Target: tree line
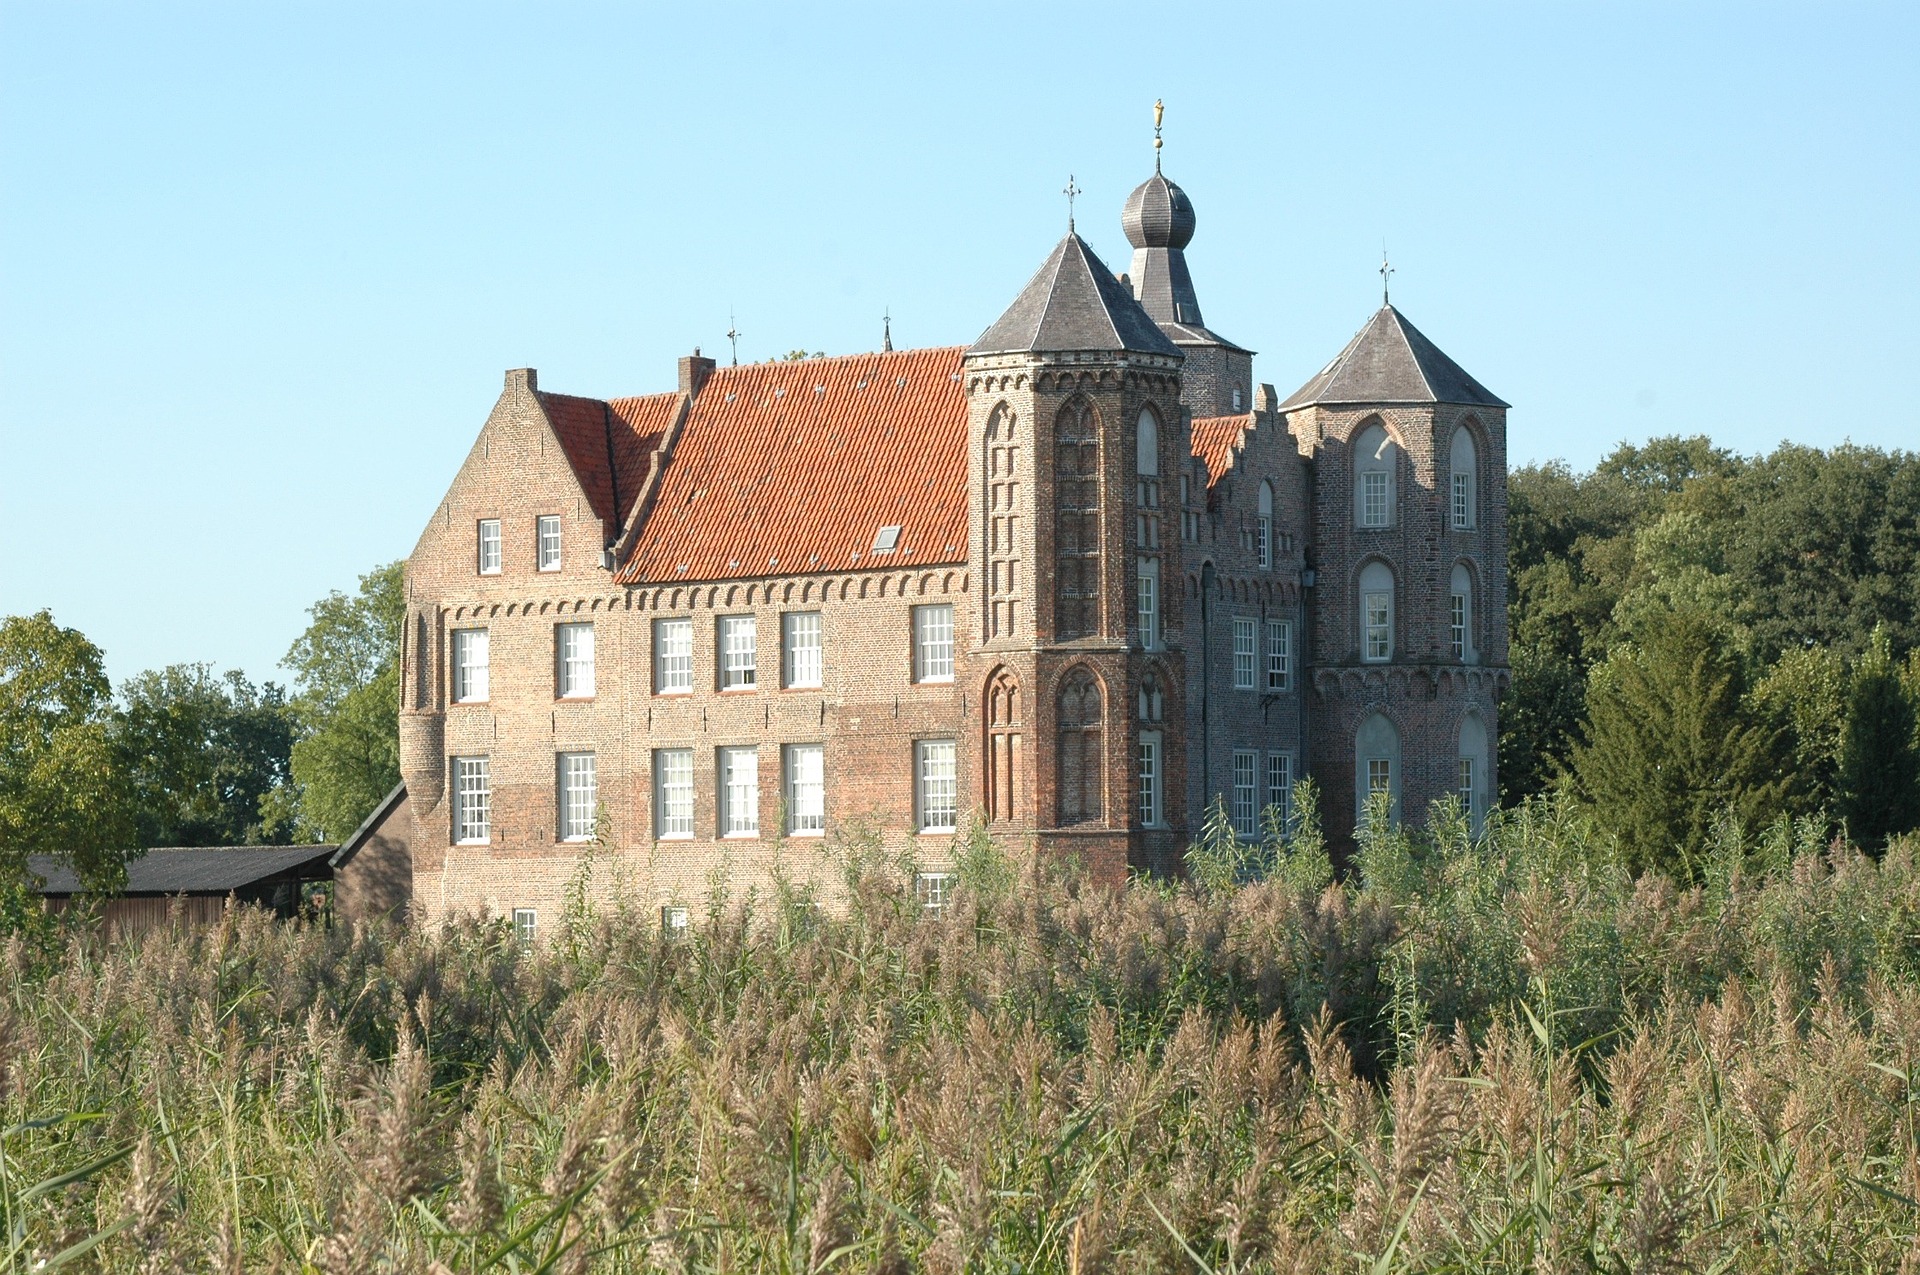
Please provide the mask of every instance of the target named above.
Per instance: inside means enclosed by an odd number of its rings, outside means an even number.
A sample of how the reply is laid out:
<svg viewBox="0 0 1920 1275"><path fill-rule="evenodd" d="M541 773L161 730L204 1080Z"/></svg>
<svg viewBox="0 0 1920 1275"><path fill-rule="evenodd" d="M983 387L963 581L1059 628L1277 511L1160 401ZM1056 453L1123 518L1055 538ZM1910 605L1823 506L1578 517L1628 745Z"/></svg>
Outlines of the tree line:
<svg viewBox="0 0 1920 1275"><path fill-rule="evenodd" d="M22 904L28 855L47 854L70 863L86 888L109 893L124 884L127 857L146 848L338 841L349 835L397 781L398 638L404 609L400 562L363 575L354 595L333 592L310 608L310 623L282 661L292 686L254 682L238 670L216 673L208 663L178 664L130 677L115 691L105 673L103 651L77 630L60 626L48 611L0 619L0 901L0 910Z"/></svg>
<svg viewBox="0 0 1920 1275"><path fill-rule="evenodd" d="M1784 816L1827 815L1870 849L1920 821L1920 455L1844 445L1825 451L1785 443L1769 454L1745 459L1696 435L1619 446L1588 474L1555 462L1509 474L1511 691L1501 706L1501 786L1504 805L1555 789L1576 797L1636 865L1692 875L1719 816L1729 813L1752 828Z"/></svg>

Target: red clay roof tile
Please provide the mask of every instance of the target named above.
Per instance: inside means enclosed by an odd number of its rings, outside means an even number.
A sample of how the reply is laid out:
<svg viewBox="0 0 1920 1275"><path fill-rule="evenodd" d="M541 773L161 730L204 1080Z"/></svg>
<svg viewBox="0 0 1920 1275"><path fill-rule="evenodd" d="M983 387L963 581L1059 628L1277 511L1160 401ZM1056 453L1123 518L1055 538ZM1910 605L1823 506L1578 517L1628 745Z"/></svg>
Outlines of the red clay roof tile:
<svg viewBox="0 0 1920 1275"><path fill-rule="evenodd" d="M679 396L673 393L607 401L541 391L537 395L596 516L600 517L610 533L617 528L632 502L646 473L650 454L658 447Z"/></svg>
<svg viewBox="0 0 1920 1275"><path fill-rule="evenodd" d="M1193 419L1191 423L1191 451L1206 463L1208 474L1209 494L1234 463L1235 456L1245 445L1245 434L1253 425L1253 416L1248 412L1239 415Z"/></svg>

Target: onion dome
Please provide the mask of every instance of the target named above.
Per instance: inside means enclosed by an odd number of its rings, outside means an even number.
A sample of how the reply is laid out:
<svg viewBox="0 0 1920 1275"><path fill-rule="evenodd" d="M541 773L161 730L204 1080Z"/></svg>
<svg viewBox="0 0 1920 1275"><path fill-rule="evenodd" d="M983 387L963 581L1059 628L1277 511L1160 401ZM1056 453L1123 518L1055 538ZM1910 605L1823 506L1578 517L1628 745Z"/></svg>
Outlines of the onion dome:
<svg viewBox="0 0 1920 1275"><path fill-rule="evenodd" d="M1184 191L1157 171L1152 177L1133 191L1125 203L1122 220L1124 232L1134 249L1159 248L1184 249L1193 237L1196 225L1195 211Z"/></svg>

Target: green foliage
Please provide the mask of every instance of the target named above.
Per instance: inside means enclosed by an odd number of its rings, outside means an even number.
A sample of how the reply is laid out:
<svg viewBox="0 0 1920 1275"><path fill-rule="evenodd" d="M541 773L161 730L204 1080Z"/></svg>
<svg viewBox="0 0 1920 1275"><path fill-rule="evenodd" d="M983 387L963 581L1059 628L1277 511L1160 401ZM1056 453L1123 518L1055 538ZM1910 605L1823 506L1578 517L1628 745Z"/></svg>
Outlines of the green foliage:
<svg viewBox="0 0 1920 1275"><path fill-rule="evenodd" d="M114 721L115 743L128 776L138 842L142 847L258 844L282 841L287 828L267 826L261 805L269 793L288 784L295 723L282 689L271 683L257 687L236 670L217 677L206 664L185 664L140 674L123 684Z"/></svg>
<svg viewBox="0 0 1920 1275"><path fill-rule="evenodd" d="M404 618L403 563L395 562L364 575L354 596L333 592L309 609L313 621L282 662L294 674L296 693L291 705L303 732L291 751L291 772L298 791L298 814L304 827L330 840L348 836L399 781L398 751L399 653L401 628Z"/></svg>
<svg viewBox="0 0 1920 1275"><path fill-rule="evenodd" d="M44 853L70 864L87 890L101 893L117 889L125 880L125 861L134 849L133 823L121 758L113 743L109 684L100 651L76 630L60 628L46 610L33 615L0 619L0 889L19 891L25 887L28 855Z"/></svg>
<svg viewBox="0 0 1920 1275"><path fill-rule="evenodd" d="M1792 775L1783 771L1783 731L1748 704L1743 668L1718 626L1706 616L1687 611L1646 613L1636 642L1619 646L1590 678L1587 699L1587 736L1574 755L1574 780L1602 829L1618 839L1631 864L1692 875L1718 812L1727 811L1749 827L1767 822L1787 807Z"/></svg>
<svg viewBox="0 0 1920 1275"><path fill-rule="evenodd" d="M523 951L505 923L461 920L427 931L283 924L242 908L210 930L164 929L136 945L74 940L40 968L6 947L7 1085L0 1092L8 1239L22 1269L90 1244L81 1270L722 1272L1214 1270L1218 1271L1897 1270L1913 1245L1914 1129L1920 1127L1920 842L1896 839L1878 863L1827 839L1824 825L1778 823L1752 843L1717 823L1694 889L1628 873L1574 802L1534 800L1473 830L1458 806L1444 802L1423 832L1382 826L1357 874L1312 890L1269 879L1210 890L1144 882L1109 890L978 837L965 853L997 859L938 916L921 911L898 864L843 846L846 893L820 906L799 891L769 901L745 890L678 937L605 896L562 943Z"/></svg>
<svg viewBox="0 0 1920 1275"><path fill-rule="evenodd" d="M1855 666L1844 721L1844 737L1837 774L1840 809L1851 835L1866 847L1879 848L1888 836L1920 827L1920 746L1916 745L1916 707L1894 666L1886 633L1877 629L1867 650Z"/></svg>

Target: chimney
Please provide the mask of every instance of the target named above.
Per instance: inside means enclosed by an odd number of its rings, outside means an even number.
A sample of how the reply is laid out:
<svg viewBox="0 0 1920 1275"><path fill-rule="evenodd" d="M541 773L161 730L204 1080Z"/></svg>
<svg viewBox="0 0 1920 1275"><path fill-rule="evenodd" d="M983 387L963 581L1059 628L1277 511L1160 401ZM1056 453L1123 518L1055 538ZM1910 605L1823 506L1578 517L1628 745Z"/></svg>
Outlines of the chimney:
<svg viewBox="0 0 1920 1275"><path fill-rule="evenodd" d="M679 393L696 397L716 367L715 361L701 356L697 346L692 355L678 360L678 371Z"/></svg>
<svg viewBox="0 0 1920 1275"><path fill-rule="evenodd" d="M505 374L505 383L508 390L521 389L530 392L537 390L537 370L530 368L508 369Z"/></svg>

